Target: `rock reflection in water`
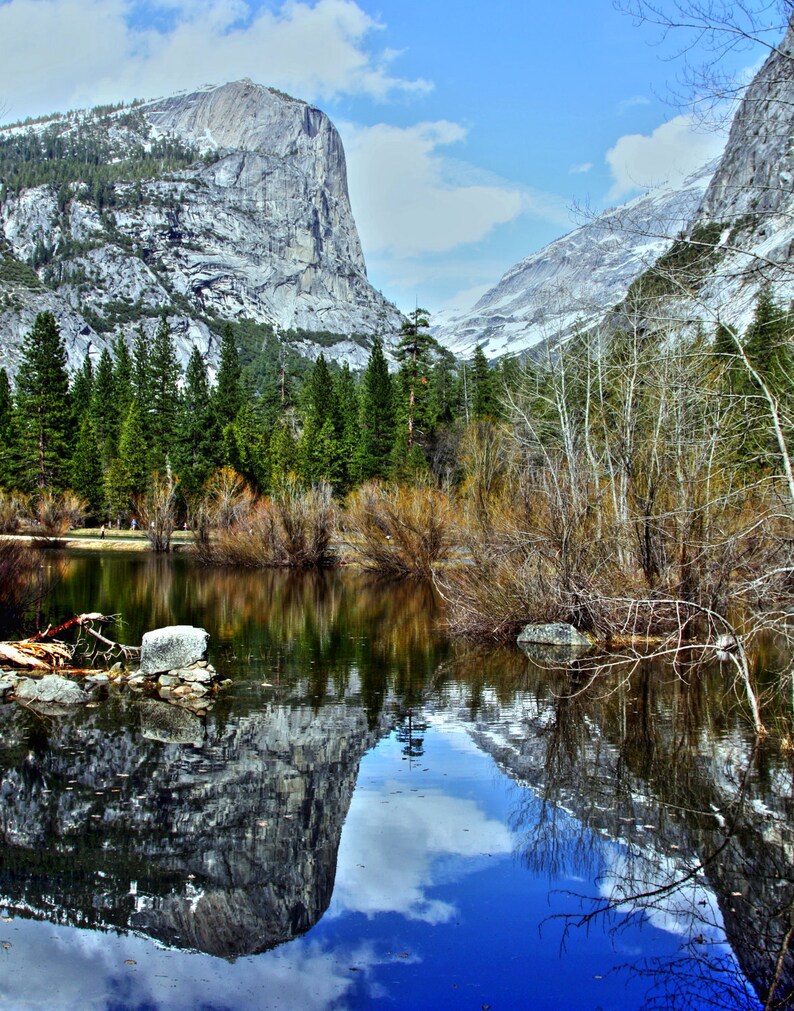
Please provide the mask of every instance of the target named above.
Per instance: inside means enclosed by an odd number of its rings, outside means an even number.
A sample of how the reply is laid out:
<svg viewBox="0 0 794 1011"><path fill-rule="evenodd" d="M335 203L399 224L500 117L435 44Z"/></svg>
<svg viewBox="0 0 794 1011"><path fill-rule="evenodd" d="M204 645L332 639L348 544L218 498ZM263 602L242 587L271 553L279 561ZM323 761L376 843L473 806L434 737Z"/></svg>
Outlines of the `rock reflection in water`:
<svg viewBox="0 0 794 1011"><path fill-rule="evenodd" d="M160 708L179 714L160 702L118 702L112 715L95 711L46 727L20 708L3 706L0 726L4 763L0 793L0 890L10 907L60 922L139 930L165 943L228 957L264 950L306 931L318 920L330 902L341 830L355 784L360 756L375 740L363 709L342 700L313 711L310 707L270 705L263 712L208 725L200 743L156 743L170 738ZM173 727L170 739L183 742L195 736L201 721L189 716L195 727Z"/></svg>
<svg viewBox="0 0 794 1011"><path fill-rule="evenodd" d="M482 653L463 652L445 670L445 684L439 688L448 706L455 697L465 710L473 740L526 789L518 792L512 826L522 837L521 854L528 867L557 881L570 874L585 880L601 875L600 893L581 897L581 910L569 917L569 925L587 926L596 918L632 912L681 935L684 946L674 963L645 962L634 969L648 974L659 1007L699 1007L699 999L717 1007L757 1006L746 990L745 976L766 1009L794 1007L794 958L790 946L794 921L794 834L791 755L771 739L757 743L733 703L730 678L716 666L697 678L682 678L662 664L645 664L628 680L619 672L594 684L574 668L566 674L541 669L510 654L484 665ZM727 940L742 971L720 953L719 943ZM626 845L618 861L610 844L617 839Z"/></svg>
<svg viewBox="0 0 794 1011"><path fill-rule="evenodd" d="M454 650L440 632L434 598L412 585L386 587L346 571L301 578L287 573L242 573L142 558L69 560L59 590L40 619L53 622L79 610L122 611L129 642L151 626L172 623L200 624L212 630L211 659L234 683L207 718L176 726L162 703L111 695L102 707L51 721L13 707L0 707L0 888L13 908L61 922L138 931L174 946L231 957L268 948L305 931L323 916L333 889L340 834L351 802L361 757L388 729L405 767L432 765L434 736L443 723L467 735L513 781L511 813L500 841L517 839L525 875L548 880L553 890L580 878L582 895L569 906L571 924L602 914L618 925L631 913L682 939L678 959L645 962L657 1007L759 1007L744 977L770 1009L794 1002L794 968L788 948L794 887L790 756L771 739L756 747L720 666L700 673L649 665L625 679L619 671L592 684L586 671L543 671L518 652ZM443 908L429 892L418 904L361 898L359 865L380 866L358 855L340 891L358 889L350 908L369 917L372 910L440 923ZM361 783L358 821L378 829L363 837L374 848L386 816L359 809L374 792ZM409 801L426 814L420 791ZM433 796L433 818L442 809Z"/></svg>

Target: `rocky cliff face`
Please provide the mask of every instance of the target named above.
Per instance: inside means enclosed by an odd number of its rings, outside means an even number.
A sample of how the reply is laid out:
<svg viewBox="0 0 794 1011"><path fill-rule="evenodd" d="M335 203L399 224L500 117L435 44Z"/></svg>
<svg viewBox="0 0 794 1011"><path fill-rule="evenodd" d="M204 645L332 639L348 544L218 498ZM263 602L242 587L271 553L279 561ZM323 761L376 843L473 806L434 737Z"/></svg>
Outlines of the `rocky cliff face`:
<svg viewBox="0 0 794 1011"><path fill-rule="evenodd" d="M623 299L633 281L655 263L669 245L669 237L680 232L696 212L716 166L713 162L687 179L681 188L661 187L622 206L608 211L515 265L467 313L451 314L436 327L437 339L458 353L468 355L481 343L488 358L524 352L545 340L564 338L576 324L588 326L602 319L607 311Z"/></svg>
<svg viewBox="0 0 794 1011"><path fill-rule="evenodd" d="M794 66L794 25L752 81L736 113L723 157L689 178L681 189L661 188L601 216L515 265L469 312L451 315L438 325L436 337L459 352L467 354L480 342L489 357L526 351L545 340L565 339L577 321L587 326L600 322L625 297L631 283L656 266L681 233L700 262L696 270L691 270L691 256L673 256L688 264L670 288L689 291L687 298L666 298L666 315L678 321L703 321L709 328L719 319L743 330L750 321L759 290L768 280L784 305L794 296ZM670 264L662 260L665 273Z"/></svg>
<svg viewBox="0 0 794 1011"><path fill-rule="evenodd" d="M399 328L399 312L370 286L348 197L344 151L336 129L319 109L248 81L239 82L120 110L94 110L0 131L6 154L0 173L4 188L0 211L0 329L5 365L13 367L19 341L40 307L52 308L63 325L72 360L81 358L89 344L101 348L113 330L130 331L139 324L153 331L160 308L167 307L184 358L194 342L212 358L219 321L241 317L279 327L353 335L389 334ZM36 172L16 172L12 156L24 145L42 157ZM339 357L366 355L366 338L331 349ZM76 175L71 157L82 149L101 164Z"/></svg>
<svg viewBox="0 0 794 1011"><path fill-rule="evenodd" d="M773 50L746 92L733 121L726 149L689 231L711 224L722 225L716 269L700 288L694 313L708 319L719 312L722 319L743 327L749 321L759 288L769 281L784 305L794 296L794 144L794 28L792 24L777 49Z"/></svg>
<svg viewBox="0 0 794 1011"><path fill-rule="evenodd" d="M205 725L198 717L159 701L149 700L121 706L121 727L110 733L104 718L86 713L53 726L48 750L31 752L19 766L2 770L0 796L0 898L5 906L58 922L109 929L136 930L167 944L230 958L267 949L309 930L326 911L333 888L340 835L356 782L360 758L386 728L369 729L363 708L340 701L314 710L305 706L272 705L262 712ZM25 718L6 706L1 721L5 744L25 746ZM168 719L183 717L171 740L194 736L191 744L169 743L161 728Z"/></svg>

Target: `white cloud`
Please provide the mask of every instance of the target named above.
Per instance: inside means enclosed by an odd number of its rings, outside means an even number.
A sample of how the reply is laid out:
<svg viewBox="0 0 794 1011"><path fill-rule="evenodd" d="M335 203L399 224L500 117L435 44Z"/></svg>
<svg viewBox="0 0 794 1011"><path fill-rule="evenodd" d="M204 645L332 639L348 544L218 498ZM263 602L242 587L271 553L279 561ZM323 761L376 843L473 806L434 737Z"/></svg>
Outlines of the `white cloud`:
<svg viewBox="0 0 794 1011"><path fill-rule="evenodd" d="M634 108L650 105L651 104L650 100L647 96L637 95L623 100L618 103L617 110L618 114L621 115Z"/></svg>
<svg viewBox="0 0 794 1011"><path fill-rule="evenodd" d="M422 79L407 80L392 73L390 67L397 55L393 50L378 50L371 42L383 26L352 0L282 0L275 9L255 8L249 0L162 0L145 8L164 15L167 27L158 31L143 22L143 3L128 0L8 0L0 5L0 104L12 117L135 97L154 97L211 82L217 83L247 77L315 101L342 95L365 95L381 100L396 92L425 92L432 84Z"/></svg>
<svg viewBox="0 0 794 1011"><path fill-rule="evenodd" d="M442 120L402 128L382 123L369 127L340 124L348 159L348 171L351 200L365 250L373 253L388 251L392 256L405 257L426 253L442 253L482 239L495 228L525 213L556 220L568 214L560 199L479 173L473 167L439 154L439 149L465 140L467 131L457 123Z"/></svg>
<svg viewBox="0 0 794 1011"><path fill-rule="evenodd" d="M400 784L391 781L379 791L357 789L353 797L340 844L331 915L357 911L369 916L389 912L433 924L447 922L455 912L451 904L426 896L439 873L437 863L442 858L456 857L468 860L513 852L513 838L506 825L489 818L472 800L457 798L427 790L424 797L414 793L404 793ZM443 872L449 876L450 865L446 859Z"/></svg>
<svg viewBox="0 0 794 1011"><path fill-rule="evenodd" d="M623 135L607 153L606 159L614 180L609 195L610 200L620 199L635 191L652 187L664 183L675 185L692 172L720 154L725 144L725 133L698 130L692 116L680 115L655 129L650 135L636 134Z"/></svg>
<svg viewBox="0 0 794 1011"><path fill-rule="evenodd" d="M593 163L591 162L584 163L572 166L569 170L569 174L585 174L589 172L593 167Z"/></svg>

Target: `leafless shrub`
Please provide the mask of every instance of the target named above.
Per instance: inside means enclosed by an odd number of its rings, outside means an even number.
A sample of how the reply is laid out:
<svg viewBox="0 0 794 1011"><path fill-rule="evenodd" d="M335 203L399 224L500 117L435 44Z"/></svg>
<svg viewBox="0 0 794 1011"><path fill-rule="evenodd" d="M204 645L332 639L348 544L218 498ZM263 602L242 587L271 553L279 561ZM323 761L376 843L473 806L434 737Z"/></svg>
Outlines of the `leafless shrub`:
<svg viewBox="0 0 794 1011"><path fill-rule="evenodd" d="M231 468L226 467L213 472L205 487L204 503L210 525L215 528L229 530L245 519L254 502L255 496L245 480Z"/></svg>
<svg viewBox="0 0 794 1011"><path fill-rule="evenodd" d="M365 567L387 575L431 579L434 565L448 559L454 543L455 527L452 504L448 495L428 487L413 488L370 482L353 492L349 498L344 516L344 523L353 557Z"/></svg>
<svg viewBox="0 0 794 1011"><path fill-rule="evenodd" d="M200 553L204 561L251 567L269 567L316 568L334 564L335 560L331 547L336 527L337 511L333 501L330 485L324 482L308 490L302 489L294 480L288 480L275 495L249 504L232 526L219 530L216 539Z"/></svg>
<svg viewBox="0 0 794 1011"><path fill-rule="evenodd" d="M41 530L49 537L60 537L70 529L83 525L88 507L88 502L70 490L59 493L45 491L40 494L36 501L34 510L35 518Z"/></svg>
<svg viewBox="0 0 794 1011"><path fill-rule="evenodd" d="M136 503L136 510L145 529L152 550L159 553L170 552L170 542L176 523L176 495L177 481L170 475L153 474L150 486L145 495L141 496Z"/></svg>
<svg viewBox="0 0 794 1011"><path fill-rule="evenodd" d="M12 491L8 492L0 489L0 533L17 533L23 521L29 517L29 497L21 493Z"/></svg>

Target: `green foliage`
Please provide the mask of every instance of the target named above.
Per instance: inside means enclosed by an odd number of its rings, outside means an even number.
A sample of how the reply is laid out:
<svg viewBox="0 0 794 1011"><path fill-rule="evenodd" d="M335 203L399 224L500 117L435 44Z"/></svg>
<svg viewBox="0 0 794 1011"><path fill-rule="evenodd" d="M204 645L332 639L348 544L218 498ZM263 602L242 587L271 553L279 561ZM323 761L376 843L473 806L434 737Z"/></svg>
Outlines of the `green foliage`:
<svg viewBox="0 0 794 1011"><path fill-rule="evenodd" d="M90 411L94 432L104 458L108 463L116 454L118 440L120 409L125 413L128 405L119 405L113 371L113 361L107 349L103 349L94 377L90 405Z"/></svg>
<svg viewBox="0 0 794 1011"><path fill-rule="evenodd" d="M119 441L119 456L120 466L113 468L116 482L113 488L108 490L108 499L118 506L121 502L128 488L129 497L140 495L145 492L152 468L150 464L150 449L144 430L140 408L137 400L133 400L121 426Z"/></svg>
<svg viewBox="0 0 794 1011"><path fill-rule="evenodd" d="M169 456L172 452L176 432L179 401L179 384L182 374L166 313L163 312L153 343L149 368L150 401L147 407L149 422L146 427L151 449L150 465L153 470L165 472Z"/></svg>
<svg viewBox="0 0 794 1011"><path fill-rule="evenodd" d="M240 361L232 328L228 323L224 328L221 343L218 371L214 393L214 403L215 413L219 426L223 428L235 419L242 404L241 372Z"/></svg>
<svg viewBox="0 0 794 1011"><path fill-rule="evenodd" d="M388 474L395 432L395 418L393 396L393 385L383 350L382 340L376 336L373 341L373 345L368 364L361 383L360 402L360 436L355 457L356 479L365 481L377 477L385 478Z"/></svg>
<svg viewBox="0 0 794 1011"><path fill-rule="evenodd" d="M57 323L51 312L44 312L37 315L32 329L23 342L16 392L22 449L22 461L25 482L28 488L61 490L66 487L72 438L72 414L64 343Z"/></svg>
<svg viewBox="0 0 794 1011"><path fill-rule="evenodd" d="M82 418L74 452L71 459L71 488L88 503L88 517L97 520L104 512L105 502L102 459L90 416L87 411Z"/></svg>
<svg viewBox="0 0 794 1011"><path fill-rule="evenodd" d="M99 209L121 206L134 197L117 184L138 182L200 164L201 160L197 149L174 137L152 137L150 124L139 110L132 110L120 115L96 115L90 119L59 120L42 130L14 131L0 137L1 180L7 190L16 192L29 187L50 185L66 190L62 203L64 210L73 192L86 197Z"/></svg>
<svg viewBox="0 0 794 1011"><path fill-rule="evenodd" d="M429 316L426 310L417 307L403 324L395 355L401 366L398 378L398 412L405 434L405 446L409 458L415 456L412 452L414 445L426 446L432 427L432 400L430 394L430 378L432 371L432 353L440 351L440 345L429 332Z"/></svg>
<svg viewBox="0 0 794 1011"><path fill-rule="evenodd" d="M629 288L624 304L631 304L675 294L696 284L713 270L718 256L717 246L725 226L715 221L696 225L689 236L682 236L674 241L668 250L657 260L655 264L634 281Z"/></svg>
<svg viewBox="0 0 794 1011"><path fill-rule="evenodd" d="M73 413L78 422L90 409L94 382L94 373L90 353L87 352L82 366L75 375L70 390Z"/></svg>
<svg viewBox="0 0 794 1011"><path fill-rule="evenodd" d="M194 345L186 371L184 392L180 404L174 443L173 466L179 478L181 492L188 500L198 495L212 472L219 463L220 453L220 429L211 401L206 365L198 349Z"/></svg>
<svg viewBox="0 0 794 1011"><path fill-rule="evenodd" d="M230 467L245 478L255 490L267 490L270 482L269 441L266 433L255 413L252 402L246 401L241 407L235 420L225 428L223 433L224 453L224 466Z"/></svg>
<svg viewBox="0 0 794 1011"><path fill-rule="evenodd" d="M5 369L0 369L0 488L13 489L20 485L20 461L21 452L18 422L16 415L9 378Z"/></svg>
<svg viewBox="0 0 794 1011"><path fill-rule="evenodd" d="M497 409L493 378L486 358L481 346L478 345L475 350L471 365L471 373L472 392L471 396L472 408L472 415L475 420L480 420L496 417Z"/></svg>

